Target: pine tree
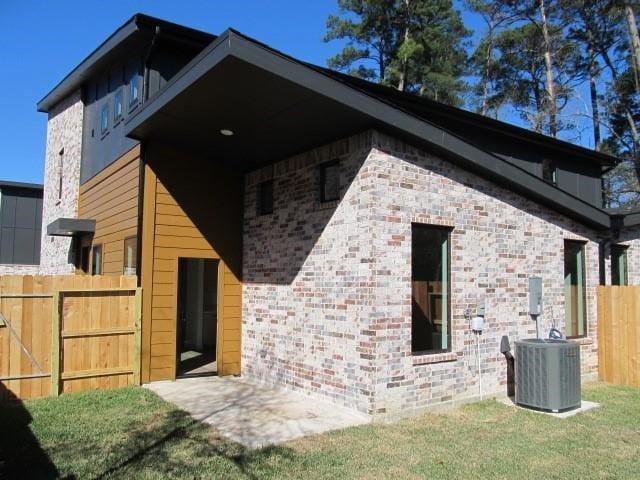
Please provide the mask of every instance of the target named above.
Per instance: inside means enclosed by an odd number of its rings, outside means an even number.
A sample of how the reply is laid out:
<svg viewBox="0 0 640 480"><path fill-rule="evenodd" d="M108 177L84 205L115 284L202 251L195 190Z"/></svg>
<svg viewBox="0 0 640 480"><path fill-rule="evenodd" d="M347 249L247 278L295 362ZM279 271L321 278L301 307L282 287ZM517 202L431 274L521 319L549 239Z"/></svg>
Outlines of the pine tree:
<svg viewBox="0 0 640 480"><path fill-rule="evenodd" d="M370 80L377 81L401 90L423 95L436 100L456 105L461 105L460 93L466 88L461 78L464 72L466 59L464 40L470 33L464 26L459 13L453 9L451 0L338 0L341 16L331 15L327 21L327 33L324 40L347 39L347 45L336 55L328 60L328 66Z"/></svg>

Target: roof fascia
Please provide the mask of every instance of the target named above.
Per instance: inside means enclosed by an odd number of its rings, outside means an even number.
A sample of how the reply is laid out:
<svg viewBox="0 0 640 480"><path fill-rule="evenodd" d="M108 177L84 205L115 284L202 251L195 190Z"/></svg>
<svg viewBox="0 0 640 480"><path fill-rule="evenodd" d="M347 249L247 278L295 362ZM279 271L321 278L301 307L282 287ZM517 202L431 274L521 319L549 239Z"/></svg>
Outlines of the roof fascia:
<svg viewBox="0 0 640 480"><path fill-rule="evenodd" d="M227 30L179 73L165 89L127 122L125 134L129 134L169 102L179 93L227 56L232 56L300 85L321 95L332 99L419 140L426 142L462 161L474 170L483 172L492 178L511 187L514 191L527 194L595 228L608 228L610 224L609 216L603 211L547 183L522 169L467 142L455 135L410 112L405 111L372 95L345 84L288 56L279 53L232 30Z"/></svg>

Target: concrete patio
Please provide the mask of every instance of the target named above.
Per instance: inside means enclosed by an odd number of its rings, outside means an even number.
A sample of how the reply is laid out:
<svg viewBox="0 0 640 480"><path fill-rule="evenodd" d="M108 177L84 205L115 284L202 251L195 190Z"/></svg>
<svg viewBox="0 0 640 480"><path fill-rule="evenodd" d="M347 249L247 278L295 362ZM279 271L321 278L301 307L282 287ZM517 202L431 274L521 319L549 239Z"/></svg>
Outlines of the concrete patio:
<svg viewBox="0 0 640 480"><path fill-rule="evenodd" d="M196 419L212 426L225 436L249 448L258 448L306 436L368 423L371 418L362 413L302 394L263 384L252 383L240 378L209 376L211 377L190 378L168 381L155 382L145 386L167 401L173 403Z"/></svg>

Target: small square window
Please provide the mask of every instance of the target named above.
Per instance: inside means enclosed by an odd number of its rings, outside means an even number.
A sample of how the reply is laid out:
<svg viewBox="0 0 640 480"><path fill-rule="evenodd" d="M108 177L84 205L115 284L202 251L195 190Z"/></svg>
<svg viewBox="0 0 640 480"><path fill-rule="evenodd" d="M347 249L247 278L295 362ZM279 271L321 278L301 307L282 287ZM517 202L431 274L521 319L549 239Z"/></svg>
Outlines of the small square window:
<svg viewBox="0 0 640 480"><path fill-rule="evenodd" d="M101 111L100 122L100 130L101 134L105 134L107 132L109 125L109 108L108 104L106 104L102 107Z"/></svg>
<svg viewBox="0 0 640 480"><path fill-rule="evenodd" d="M121 119L123 114L123 93L121 88L114 94L114 124Z"/></svg>
<svg viewBox="0 0 640 480"><path fill-rule="evenodd" d="M261 183L258 185L257 200L257 215L264 215L273 213L274 203L274 199L273 195L274 191L274 184L273 180L269 180Z"/></svg>
<svg viewBox="0 0 640 480"><path fill-rule="evenodd" d="M137 104L139 100L139 78L136 72L131 78L129 85L129 106L131 107Z"/></svg>
<svg viewBox="0 0 640 480"><path fill-rule="evenodd" d="M320 166L320 202L326 202L333 201L339 199L339 163L336 161L332 162L326 163Z"/></svg>

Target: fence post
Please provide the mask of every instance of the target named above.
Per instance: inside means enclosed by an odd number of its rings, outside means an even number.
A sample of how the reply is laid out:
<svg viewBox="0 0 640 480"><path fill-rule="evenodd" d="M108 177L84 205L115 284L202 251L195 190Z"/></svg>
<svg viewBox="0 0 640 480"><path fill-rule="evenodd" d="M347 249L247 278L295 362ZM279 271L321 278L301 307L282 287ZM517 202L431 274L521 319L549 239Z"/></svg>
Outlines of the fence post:
<svg viewBox="0 0 640 480"><path fill-rule="evenodd" d="M52 395L57 396L60 394L60 370L61 330L61 313L60 309L61 303L61 291L54 291L53 294L52 305L52 327L51 334L52 344L51 353L52 357L51 362L51 391Z"/></svg>
<svg viewBox="0 0 640 480"><path fill-rule="evenodd" d="M142 301L142 287L137 287L135 293L135 304L134 327L135 332L134 335L133 366L133 380L135 385L141 385L141 323Z"/></svg>

